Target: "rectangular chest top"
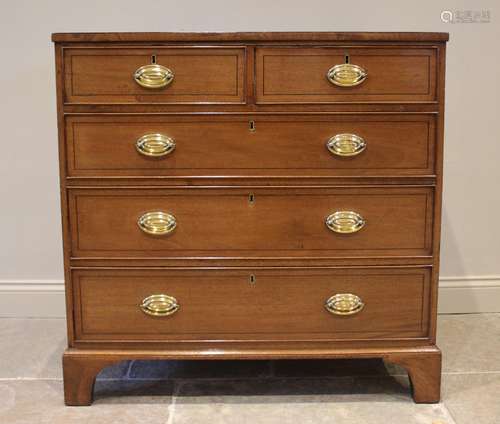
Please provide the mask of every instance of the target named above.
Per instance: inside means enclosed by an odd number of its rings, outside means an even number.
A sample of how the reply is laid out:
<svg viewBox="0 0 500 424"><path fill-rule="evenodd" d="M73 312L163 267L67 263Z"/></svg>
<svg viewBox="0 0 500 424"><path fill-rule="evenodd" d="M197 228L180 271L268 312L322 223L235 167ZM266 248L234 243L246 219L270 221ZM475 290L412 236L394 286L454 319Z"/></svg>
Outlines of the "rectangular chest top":
<svg viewBox="0 0 500 424"><path fill-rule="evenodd" d="M199 32L195 33L187 32L150 32L146 33L136 32L117 33L113 32L104 32L100 33L52 33L52 42L80 42L84 43L91 42L151 42L155 43L170 42L265 42L269 41L298 42L361 42L365 41L388 42L441 42L449 40L449 34L440 32L236 32L232 33L218 32Z"/></svg>

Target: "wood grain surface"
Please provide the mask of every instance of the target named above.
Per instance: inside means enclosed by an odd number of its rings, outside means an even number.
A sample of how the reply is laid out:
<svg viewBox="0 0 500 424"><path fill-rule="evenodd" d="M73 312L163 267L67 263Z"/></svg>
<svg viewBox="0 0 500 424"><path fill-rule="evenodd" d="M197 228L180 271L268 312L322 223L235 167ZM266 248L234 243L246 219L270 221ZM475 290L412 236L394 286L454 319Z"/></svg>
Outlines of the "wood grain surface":
<svg viewBox="0 0 500 424"><path fill-rule="evenodd" d="M74 270L73 275L77 321L76 336L78 340L127 340L140 341L225 339L230 340L345 340L426 337L428 333L430 271L424 268L402 269L381 268L333 269L277 269L265 270L122 270ZM343 316L330 314L324 307L327 298L340 293L351 293L360 297L365 304L364 309L355 315ZM154 294L163 294L174 297L180 305L179 310L170 316L156 317L145 314L138 308L143 299Z"/></svg>
<svg viewBox="0 0 500 424"><path fill-rule="evenodd" d="M446 33L263 32L259 33L88 33L52 34L55 45L61 196L68 335L68 349L63 357L65 401L68 405L90 405L95 376L104 367L126 359L222 359L379 358L399 364L408 370L416 403L440 401L441 353L435 345L441 221ZM134 148L137 138L147 133L162 133L175 139L177 149L169 156L157 161L140 156ZM161 209L176 216L179 225L172 235L163 238L146 235L138 228L137 219L145 212ZM173 70L174 82L160 91L141 88L132 77L136 69L154 61ZM330 66L347 61L364 67L369 77L357 87L334 87L325 76ZM324 146L328 138L339 133L354 133L366 139L367 149L351 159L332 156ZM335 234L325 227L325 217L336 210L355 210L367 220L364 228L356 234ZM144 297L162 292L176 297L182 306L175 315L158 319L146 315L137 307ZM333 316L324 309L325 298L339 292L355 293L365 301L365 309L350 317Z"/></svg>
<svg viewBox="0 0 500 424"><path fill-rule="evenodd" d="M86 115L68 116L66 123L67 159L68 173L71 177L200 176L271 176L275 175L308 176L414 176L434 174L435 115L306 115L298 115L174 116L168 115L114 116ZM176 144L175 150L167 156L155 159L138 153L134 144L142 135L160 133L173 139ZM343 133L358 135L365 140L367 148L358 155L349 157L336 156L327 150L326 143L331 137Z"/></svg>
<svg viewBox="0 0 500 424"><path fill-rule="evenodd" d="M436 100L436 49L410 48L359 48L355 47L335 48L256 48L256 103L322 103L345 102L427 102ZM332 84L326 77L329 68L347 62L360 66L367 72L366 80L360 84L352 87L342 87Z"/></svg>
<svg viewBox="0 0 500 424"><path fill-rule="evenodd" d="M293 256L344 256L427 255L432 253L432 224L433 188L411 187L313 189L299 188L250 188L244 189L235 188L219 189L175 189L106 189L92 190L76 189L70 191L69 207L73 257L107 257L232 256L260 256L277 257L287 254ZM173 215L178 222L174 233L163 236L152 236L141 231L137 223L143 213L160 211ZM367 223L360 231L350 234L339 234L328 229L325 223L327 217L337 211L353 211L361 215Z"/></svg>

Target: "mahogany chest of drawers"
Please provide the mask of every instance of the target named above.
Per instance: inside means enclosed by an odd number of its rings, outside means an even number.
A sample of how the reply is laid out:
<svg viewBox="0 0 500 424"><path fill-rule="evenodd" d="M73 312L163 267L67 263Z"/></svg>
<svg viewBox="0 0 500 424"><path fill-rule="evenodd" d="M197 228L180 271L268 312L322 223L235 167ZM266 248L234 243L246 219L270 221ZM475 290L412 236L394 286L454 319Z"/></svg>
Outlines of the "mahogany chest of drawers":
<svg viewBox="0 0 500 424"><path fill-rule="evenodd" d="M409 371L415 402L438 402L440 394L441 353L435 345L442 180L445 48L447 33L90 33L86 34L54 34L56 61L63 235L69 346L63 357L65 396L67 405L90 405L95 376L103 367L124 359L184 359L381 358L401 365Z"/></svg>

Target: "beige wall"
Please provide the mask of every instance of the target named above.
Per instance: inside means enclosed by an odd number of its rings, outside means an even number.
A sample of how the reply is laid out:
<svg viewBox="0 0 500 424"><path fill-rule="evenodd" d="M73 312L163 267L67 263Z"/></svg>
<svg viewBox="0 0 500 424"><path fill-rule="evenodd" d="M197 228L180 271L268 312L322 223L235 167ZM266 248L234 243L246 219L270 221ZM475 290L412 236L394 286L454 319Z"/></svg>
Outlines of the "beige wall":
<svg viewBox="0 0 500 424"><path fill-rule="evenodd" d="M497 2L422 1L414 2L392 1L367 1L343 2L320 0L297 1L269 0L232 1L210 0L115 1L97 0L76 1L64 0L18 0L11 2L2 2L0 22L1 66L1 97L0 107L2 143L0 158L0 282L11 287L26 280L58 281L62 279L61 239L58 190L56 122L53 51L50 39L50 32L79 31L310 31L449 31L451 40L448 47L447 75L444 224L442 243L442 276L463 279L470 276L475 281L482 276L491 276L487 286L500 282L500 226L496 223L500 215L500 135L500 71L500 8ZM442 9L459 10L491 10L491 24L443 24L440 19Z"/></svg>

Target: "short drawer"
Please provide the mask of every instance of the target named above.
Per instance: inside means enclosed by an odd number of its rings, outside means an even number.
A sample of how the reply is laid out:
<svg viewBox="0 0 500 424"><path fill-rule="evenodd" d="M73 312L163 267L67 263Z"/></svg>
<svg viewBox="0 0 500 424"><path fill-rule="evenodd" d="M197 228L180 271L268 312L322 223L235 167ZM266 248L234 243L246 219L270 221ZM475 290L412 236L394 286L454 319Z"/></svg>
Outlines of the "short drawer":
<svg viewBox="0 0 500 424"><path fill-rule="evenodd" d="M218 48L202 47L168 48L152 48L69 48L64 50L64 101L68 103L244 103L245 48Z"/></svg>
<svg viewBox="0 0 500 424"><path fill-rule="evenodd" d="M433 115L382 115L332 115L302 116L298 115L238 116L129 116L69 116L66 121L68 175L73 177L86 176L244 176L252 175L261 176L367 176L434 175L435 119Z"/></svg>
<svg viewBox="0 0 500 424"><path fill-rule="evenodd" d="M436 102L437 49L411 47L407 46L400 48L363 47L327 48L257 48L256 53L256 98L258 103L299 103L374 102Z"/></svg>
<svg viewBox="0 0 500 424"><path fill-rule="evenodd" d="M104 340L137 341L199 340L337 340L376 339L424 337L428 334L430 294L430 270L426 268L415 268L297 269L278 269L164 270L111 269L103 270L76 270L72 272L76 338L80 341Z"/></svg>
<svg viewBox="0 0 500 424"><path fill-rule="evenodd" d="M73 257L135 257L152 258L190 256L204 257L225 256L281 256L346 257L359 256L430 255L432 251L432 225L433 187L341 188L249 188L218 188L130 189L126 188L104 189L73 189L69 191L69 206Z"/></svg>

